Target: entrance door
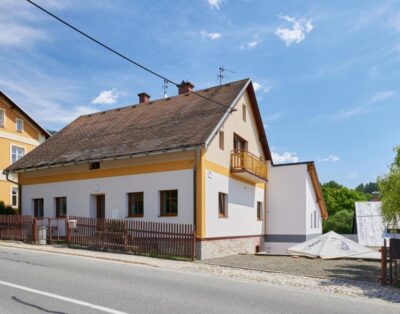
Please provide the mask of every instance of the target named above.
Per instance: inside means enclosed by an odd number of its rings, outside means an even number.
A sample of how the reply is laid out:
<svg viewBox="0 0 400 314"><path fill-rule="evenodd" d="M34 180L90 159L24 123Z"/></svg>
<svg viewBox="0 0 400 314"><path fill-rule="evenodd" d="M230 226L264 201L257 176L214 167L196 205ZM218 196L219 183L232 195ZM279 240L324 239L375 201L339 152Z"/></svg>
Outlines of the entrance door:
<svg viewBox="0 0 400 314"><path fill-rule="evenodd" d="M96 216L98 219L101 218L105 218L105 195L96 195Z"/></svg>

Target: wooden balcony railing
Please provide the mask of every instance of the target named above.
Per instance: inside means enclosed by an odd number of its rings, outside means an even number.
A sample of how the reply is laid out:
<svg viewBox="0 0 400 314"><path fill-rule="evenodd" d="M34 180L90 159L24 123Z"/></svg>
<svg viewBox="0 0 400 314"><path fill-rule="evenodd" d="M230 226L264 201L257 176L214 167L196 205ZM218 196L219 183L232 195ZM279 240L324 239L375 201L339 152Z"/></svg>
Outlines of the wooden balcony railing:
<svg viewBox="0 0 400 314"><path fill-rule="evenodd" d="M241 150L239 151L235 150L231 152L231 171L235 173L244 172L248 172L266 181L268 177L267 163L263 160L252 154L246 151Z"/></svg>

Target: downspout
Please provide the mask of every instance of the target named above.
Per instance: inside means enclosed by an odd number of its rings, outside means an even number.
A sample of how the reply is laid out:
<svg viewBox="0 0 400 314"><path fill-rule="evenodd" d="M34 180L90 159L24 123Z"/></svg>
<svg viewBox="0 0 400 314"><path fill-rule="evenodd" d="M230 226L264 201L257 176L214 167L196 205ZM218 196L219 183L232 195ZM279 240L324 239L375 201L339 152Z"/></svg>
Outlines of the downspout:
<svg viewBox="0 0 400 314"><path fill-rule="evenodd" d="M5 173L6 177L6 180L11 183L17 185L18 189L18 210L20 215L21 213L21 207L22 195L21 197L22 192L21 185L16 181L10 179L9 177L10 173L8 172Z"/></svg>

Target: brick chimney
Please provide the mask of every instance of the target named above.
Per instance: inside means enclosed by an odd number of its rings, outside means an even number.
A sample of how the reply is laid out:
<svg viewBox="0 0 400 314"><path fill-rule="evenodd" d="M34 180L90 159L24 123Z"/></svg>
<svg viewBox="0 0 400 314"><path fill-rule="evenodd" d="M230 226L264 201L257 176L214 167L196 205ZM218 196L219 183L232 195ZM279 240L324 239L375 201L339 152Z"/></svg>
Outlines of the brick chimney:
<svg viewBox="0 0 400 314"><path fill-rule="evenodd" d="M178 85L178 94L181 95L181 94L185 94L193 90L194 86L191 82L187 81L182 81L181 84Z"/></svg>
<svg viewBox="0 0 400 314"><path fill-rule="evenodd" d="M144 92L138 94L139 98L139 103L148 103L150 99L151 96L148 94Z"/></svg>
<svg viewBox="0 0 400 314"><path fill-rule="evenodd" d="M372 195L371 201L380 201L380 199L379 192L377 191L375 191L371 193Z"/></svg>

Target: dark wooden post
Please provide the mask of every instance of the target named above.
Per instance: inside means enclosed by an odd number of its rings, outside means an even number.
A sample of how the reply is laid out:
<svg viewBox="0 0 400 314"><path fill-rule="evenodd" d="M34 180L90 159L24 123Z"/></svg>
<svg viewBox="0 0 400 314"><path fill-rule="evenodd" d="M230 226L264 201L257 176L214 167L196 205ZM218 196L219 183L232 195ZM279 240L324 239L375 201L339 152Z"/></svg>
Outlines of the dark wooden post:
<svg viewBox="0 0 400 314"><path fill-rule="evenodd" d="M68 217L65 221L66 235L67 244L69 247L71 240L71 233L68 222Z"/></svg>
<svg viewBox="0 0 400 314"><path fill-rule="evenodd" d="M34 244L35 244L37 240L37 221L35 216L33 219L32 229L33 243Z"/></svg>
<svg viewBox="0 0 400 314"><path fill-rule="evenodd" d="M192 257L191 260L194 261L195 259L195 254L196 238L196 229L194 225L193 229L192 238L193 236L192 242L193 240L192 245L192 255L191 253Z"/></svg>
<svg viewBox="0 0 400 314"><path fill-rule="evenodd" d="M386 239L384 239L384 246L382 246L380 252L381 250L381 283L382 285L386 285L387 281L387 277L386 279L387 273L387 269L386 271L387 264L387 260L386 243Z"/></svg>

